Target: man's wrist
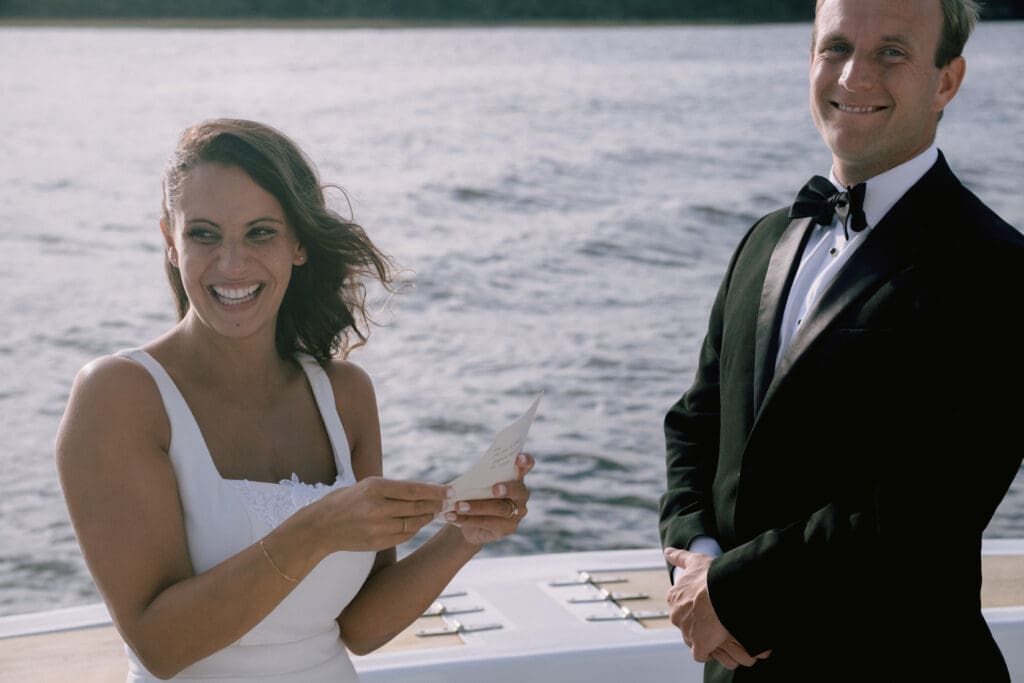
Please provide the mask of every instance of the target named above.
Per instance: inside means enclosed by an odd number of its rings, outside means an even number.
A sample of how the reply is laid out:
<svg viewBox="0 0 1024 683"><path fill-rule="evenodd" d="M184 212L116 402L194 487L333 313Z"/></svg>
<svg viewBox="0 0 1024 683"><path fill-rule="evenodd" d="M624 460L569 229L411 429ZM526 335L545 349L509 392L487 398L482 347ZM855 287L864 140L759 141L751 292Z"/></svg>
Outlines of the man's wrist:
<svg viewBox="0 0 1024 683"><path fill-rule="evenodd" d="M707 535L699 535L692 539L687 549L692 552L703 554L714 558L724 554L720 545L714 537ZM674 586L679 576L680 567L673 567L671 571L671 581Z"/></svg>
<svg viewBox="0 0 1024 683"><path fill-rule="evenodd" d="M698 535L690 543L688 549L692 552L703 554L714 558L723 554L723 550L717 540L713 537L709 535Z"/></svg>

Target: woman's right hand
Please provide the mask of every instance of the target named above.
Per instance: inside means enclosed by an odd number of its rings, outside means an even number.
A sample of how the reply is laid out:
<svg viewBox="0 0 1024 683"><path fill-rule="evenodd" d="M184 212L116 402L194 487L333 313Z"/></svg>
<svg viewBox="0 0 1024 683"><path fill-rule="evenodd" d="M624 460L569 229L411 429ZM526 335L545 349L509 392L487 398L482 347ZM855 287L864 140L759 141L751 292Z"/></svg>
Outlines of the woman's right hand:
<svg viewBox="0 0 1024 683"><path fill-rule="evenodd" d="M446 486L410 481L392 480L370 475L354 485L332 492L307 508L324 541L327 552L346 551L380 551L408 541L440 512L449 490Z"/></svg>

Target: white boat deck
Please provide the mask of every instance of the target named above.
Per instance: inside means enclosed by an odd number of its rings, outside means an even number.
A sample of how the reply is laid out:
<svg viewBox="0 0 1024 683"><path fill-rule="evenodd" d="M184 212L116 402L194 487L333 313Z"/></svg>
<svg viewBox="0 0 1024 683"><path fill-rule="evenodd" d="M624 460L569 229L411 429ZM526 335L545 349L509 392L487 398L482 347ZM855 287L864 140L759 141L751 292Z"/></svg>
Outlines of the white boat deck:
<svg viewBox="0 0 1024 683"><path fill-rule="evenodd" d="M701 681L701 666L693 662L677 631L658 612L664 610L668 576L659 549L646 549L477 559L461 570L435 606L442 614L422 617L383 649L364 657L352 657L364 683L430 683L556 681L562 683L637 680L637 672L643 672L643 680L683 683ZM109 683L125 680L126 664L123 645L102 604L0 618L0 681L35 681L43 683L72 680L81 683ZM1024 539L985 542L983 604L987 620L1016 679L1024 680ZM423 631L454 630L460 625L466 632L424 636Z"/></svg>

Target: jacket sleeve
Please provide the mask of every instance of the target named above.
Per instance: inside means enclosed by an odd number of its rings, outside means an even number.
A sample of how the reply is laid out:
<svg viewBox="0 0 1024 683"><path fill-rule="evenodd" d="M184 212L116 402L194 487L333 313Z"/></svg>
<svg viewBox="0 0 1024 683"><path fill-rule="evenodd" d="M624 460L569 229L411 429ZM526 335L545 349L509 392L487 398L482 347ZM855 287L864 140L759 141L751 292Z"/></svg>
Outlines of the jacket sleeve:
<svg viewBox="0 0 1024 683"><path fill-rule="evenodd" d="M692 386L669 410L664 420L667 455L667 489L661 498L659 527L663 547L688 548L694 537L702 535L717 537L717 530L712 495L712 489L718 462L721 418L720 365L724 317L730 282L738 257L749 236L748 232L733 255L712 307L708 329L700 350L696 375Z"/></svg>

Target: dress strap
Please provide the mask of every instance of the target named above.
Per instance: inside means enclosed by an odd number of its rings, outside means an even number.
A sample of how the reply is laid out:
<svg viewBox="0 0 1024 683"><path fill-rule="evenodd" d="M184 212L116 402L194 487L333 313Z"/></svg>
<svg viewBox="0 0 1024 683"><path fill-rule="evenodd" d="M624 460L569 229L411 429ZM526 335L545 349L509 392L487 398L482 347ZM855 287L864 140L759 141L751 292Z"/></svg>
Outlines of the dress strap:
<svg viewBox="0 0 1024 683"><path fill-rule="evenodd" d="M180 440L182 448L171 448L170 457L180 475L186 473L204 477L210 477L215 481L220 481L221 477L213 462L201 431L185 398L165 368L145 350L138 348L119 350L115 355L127 358L143 366L150 374L157 386L171 427L171 441Z"/></svg>
<svg viewBox="0 0 1024 683"><path fill-rule="evenodd" d="M169 374L158 361L143 349L129 349L116 353L141 365L152 377L160 394L170 427L170 441L168 445L168 457L175 475L191 562L196 572L200 573L241 550L253 542L254 535L249 517L239 502L239 494L226 484L216 468L197 422L187 402ZM238 530L228 537L211 530L229 528Z"/></svg>
<svg viewBox="0 0 1024 683"><path fill-rule="evenodd" d="M346 434L336 406L334 391L327 373L316 359L307 354L297 352L296 357L306 374L334 453L338 479L348 485L356 483L351 464L351 455Z"/></svg>
<svg viewBox="0 0 1024 683"><path fill-rule="evenodd" d="M153 358L149 353L139 348L131 348L117 351L114 355L128 358L145 367L156 383L168 412L182 408L190 412L183 396L172 379L160 363Z"/></svg>

